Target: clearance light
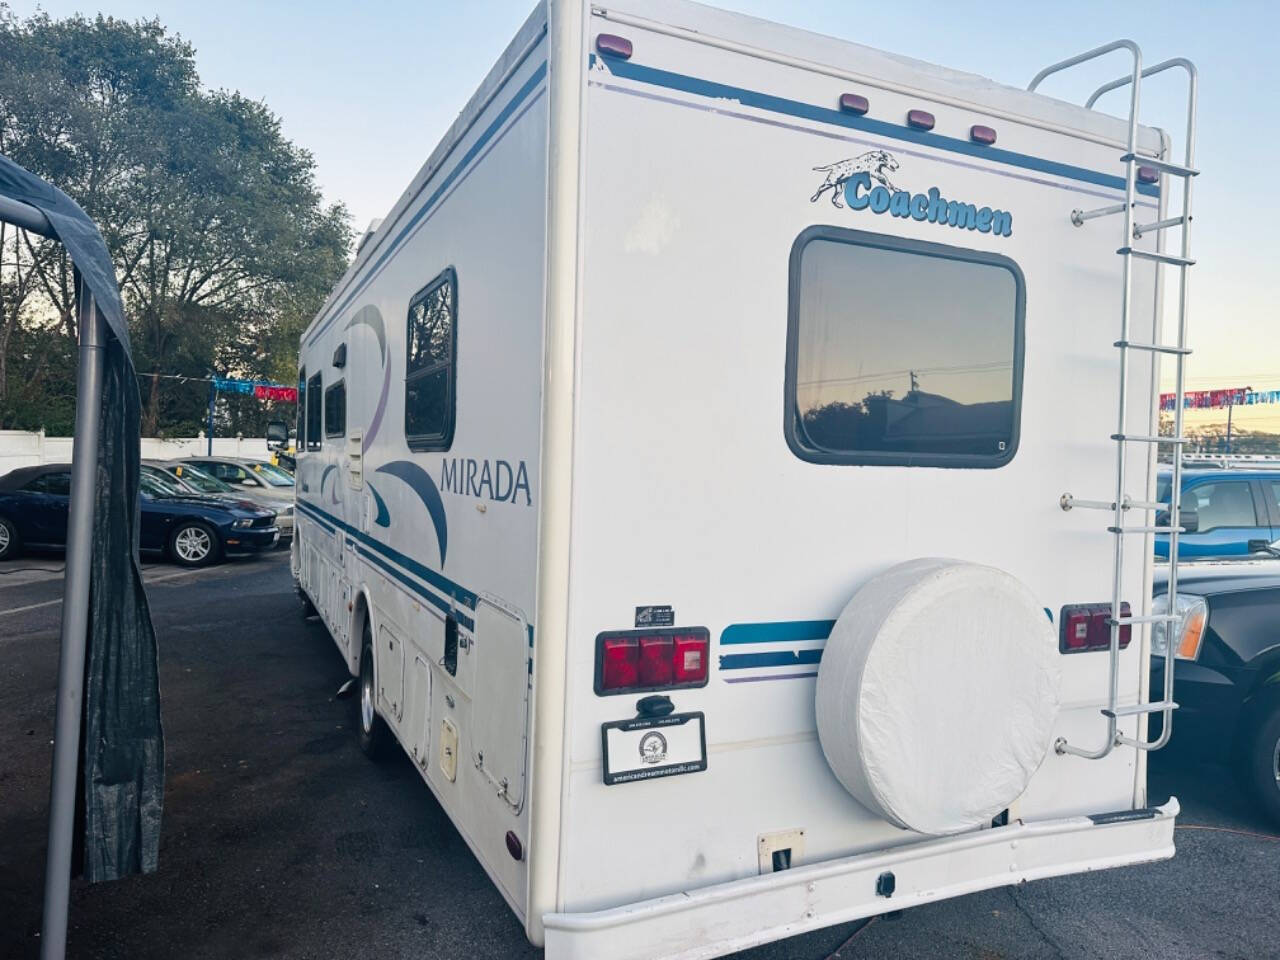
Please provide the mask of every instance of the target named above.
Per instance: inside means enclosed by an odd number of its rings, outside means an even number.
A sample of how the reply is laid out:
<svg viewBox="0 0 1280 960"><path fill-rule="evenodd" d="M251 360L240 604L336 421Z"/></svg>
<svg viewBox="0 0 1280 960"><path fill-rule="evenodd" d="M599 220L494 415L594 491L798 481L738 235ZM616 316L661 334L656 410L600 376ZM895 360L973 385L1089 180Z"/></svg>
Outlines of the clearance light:
<svg viewBox="0 0 1280 960"><path fill-rule="evenodd" d="M839 107L842 112L852 113L859 115L865 115L869 109L869 102L867 98L858 94L848 93L842 93L839 99Z"/></svg>
<svg viewBox="0 0 1280 960"><path fill-rule="evenodd" d="M970 139L974 142L984 145L993 145L996 141L996 133L994 129L990 127L981 125L973 125L970 131Z"/></svg>
<svg viewBox="0 0 1280 960"><path fill-rule="evenodd" d="M680 628L652 631L634 631L599 634L596 645L595 692L601 695L652 691L704 686L707 682L709 669L709 632L704 628Z"/></svg>
<svg viewBox="0 0 1280 960"><path fill-rule="evenodd" d="M1156 183L1159 178L1159 174L1156 168L1149 166L1139 166L1137 172L1137 179L1141 182L1151 184Z"/></svg>
<svg viewBox="0 0 1280 960"><path fill-rule="evenodd" d="M935 124L935 119L933 115L925 111L912 109L907 113L907 121L908 125L914 128L925 130L932 130Z"/></svg>
<svg viewBox="0 0 1280 960"><path fill-rule="evenodd" d="M1082 652L1090 650L1109 649L1111 607L1109 603L1066 605L1062 610L1060 618L1060 652L1064 654ZM1121 625L1120 630L1119 645L1121 649L1127 648L1131 640L1132 630L1131 625ZM1121 617L1127 618L1132 614L1128 602L1121 604Z"/></svg>
<svg viewBox="0 0 1280 960"><path fill-rule="evenodd" d="M633 53L633 46L631 40L615 35L602 33L596 37L596 50L601 54L625 60L630 59Z"/></svg>
<svg viewBox="0 0 1280 960"><path fill-rule="evenodd" d="M1151 643L1152 655L1165 657L1171 633L1175 640L1174 657L1185 660L1197 660L1207 628L1208 612L1207 603L1202 597L1178 593L1175 612L1181 619L1170 623L1157 623L1153 625ZM1168 594L1155 597L1152 607L1153 616L1170 614Z"/></svg>

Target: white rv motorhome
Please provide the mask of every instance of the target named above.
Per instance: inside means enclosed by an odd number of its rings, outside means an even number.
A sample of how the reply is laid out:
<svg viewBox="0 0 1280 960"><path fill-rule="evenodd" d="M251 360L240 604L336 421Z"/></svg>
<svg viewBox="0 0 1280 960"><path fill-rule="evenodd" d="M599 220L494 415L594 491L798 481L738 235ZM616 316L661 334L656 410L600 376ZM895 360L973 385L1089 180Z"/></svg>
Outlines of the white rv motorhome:
<svg viewBox="0 0 1280 960"><path fill-rule="evenodd" d="M1150 615L1152 536L1179 515L1177 503L1154 504L1160 361L1183 368L1191 158L1172 160L1169 137L1136 121L1140 80L1176 67L1190 83L1188 146L1194 133L1195 69L1180 59L1144 69L1138 48L1126 40L1054 66L1035 80L1110 53L1127 118L682 0L629 0L608 9L548 0L534 12L301 338L296 575L360 684L361 743L372 753L398 741L525 927L552 960L703 959L820 927L995 886L1172 856L1176 802L1148 805L1145 756L1167 736L1174 707L1147 683L1152 643L1183 653L1190 620ZM1173 271L1183 284L1165 319L1162 276ZM1148 739L1153 712L1166 734Z"/></svg>

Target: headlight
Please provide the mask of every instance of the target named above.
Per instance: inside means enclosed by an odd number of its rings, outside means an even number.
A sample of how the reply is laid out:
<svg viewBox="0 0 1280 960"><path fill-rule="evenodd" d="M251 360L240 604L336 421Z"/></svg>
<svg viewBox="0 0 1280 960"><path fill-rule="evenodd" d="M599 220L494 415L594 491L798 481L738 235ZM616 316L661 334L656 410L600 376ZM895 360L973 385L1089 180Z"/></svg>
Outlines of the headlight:
<svg viewBox="0 0 1280 960"><path fill-rule="evenodd" d="M253 518L245 518L233 521L232 528L242 529L251 527L253 523Z"/></svg>
<svg viewBox="0 0 1280 960"><path fill-rule="evenodd" d="M1174 652L1176 659L1197 660L1207 628L1208 614L1207 604L1203 597L1178 593L1173 611L1180 619L1168 623L1160 622L1152 624L1151 647L1153 656L1166 656L1170 635L1174 638L1176 645ZM1151 611L1154 616L1170 614L1168 593L1154 598Z"/></svg>

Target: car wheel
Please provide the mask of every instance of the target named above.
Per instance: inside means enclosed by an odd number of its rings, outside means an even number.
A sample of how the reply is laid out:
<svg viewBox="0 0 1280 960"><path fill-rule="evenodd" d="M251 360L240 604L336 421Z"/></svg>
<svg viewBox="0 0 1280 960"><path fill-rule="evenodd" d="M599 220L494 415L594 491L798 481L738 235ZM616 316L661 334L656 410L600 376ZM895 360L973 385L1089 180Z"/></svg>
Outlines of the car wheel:
<svg viewBox="0 0 1280 960"><path fill-rule="evenodd" d="M1248 784L1265 813L1276 823L1280 825L1280 708L1275 708L1269 715L1265 716L1255 732L1245 759L1245 771Z"/></svg>
<svg viewBox="0 0 1280 960"><path fill-rule="evenodd" d="M213 529L204 523L196 521L187 521L179 524L171 533L169 544L169 553L174 562L186 567L201 567L215 561L221 553L221 545L217 535Z"/></svg>
<svg viewBox="0 0 1280 960"><path fill-rule="evenodd" d="M376 711L376 692L374 672L374 654L371 628L367 617L363 629L363 643L360 663L359 696L356 702L360 745L363 752L373 760L382 760L389 754L391 734L385 723Z"/></svg>
<svg viewBox="0 0 1280 960"><path fill-rule="evenodd" d="M16 558L21 552L21 541L15 525L6 518L0 517L0 561Z"/></svg>

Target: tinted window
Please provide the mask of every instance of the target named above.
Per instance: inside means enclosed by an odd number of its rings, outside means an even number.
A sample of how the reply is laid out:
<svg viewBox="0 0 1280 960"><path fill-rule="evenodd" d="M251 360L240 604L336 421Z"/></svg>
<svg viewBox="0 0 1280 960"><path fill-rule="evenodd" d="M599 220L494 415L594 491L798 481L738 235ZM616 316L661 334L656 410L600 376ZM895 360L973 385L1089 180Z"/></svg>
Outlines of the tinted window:
<svg viewBox="0 0 1280 960"><path fill-rule="evenodd" d="M307 382L306 397L306 449L312 451L321 449L322 419L322 385L321 374L317 373Z"/></svg>
<svg viewBox="0 0 1280 960"><path fill-rule="evenodd" d="M786 409L787 440L800 458L823 463L969 467L997 467L1011 459L1017 446L1021 382L1024 291L1021 273L1011 260L996 255L836 228L814 228L801 235L792 251Z"/></svg>
<svg viewBox="0 0 1280 960"><path fill-rule="evenodd" d="M446 449L451 445L455 416L456 344L455 337L456 309L456 277L452 269L446 271L416 295L410 303L407 326L405 397L405 434L411 449Z"/></svg>
<svg viewBox="0 0 1280 960"><path fill-rule="evenodd" d="M342 436L345 432L345 381L340 381L326 389L324 393L324 423L325 435L329 437Z"/></svg>
<svg viewBox="0 0 1280 960"><path fill-rule="evenodd" d="M1223 527L1255 527L1259 524L1249 483L1245 481L1226 481L1199 484L1185 490L1180 507L1183 511L1193 510L1197 513L1198 532L1204 532Z"/></svg>
<svg viewBox="0 0 1280 960"><path fill-rule="evenodd" d="M204 470L190 465L174 465L166 468L172 473L189 486L193 487L200 492L210 494L222 494L234 492L230 486Z"/></svg>
<svg viewBox="0 0 1280 960"><path fill-rule="evenodd" d="M1280 518L1280 480L1270 480L1263 486L1267 489L1273 513L1278 518Z"/></svg>
<svg viewBox="0 0 1280 960"><path fill-rule="evenodd" d="M305 367L299 371L296 410L296 422L295 451L302 451L306 449L305 436L305 410L306 380Z"/></svg>
<svg viewBox="0 0 1280 960"><path fill-rule="evenodd" d="M71 479L69 471L59 473L48 473L36 478L24 485L23 490L63 496L70 496Z"/></svg>

